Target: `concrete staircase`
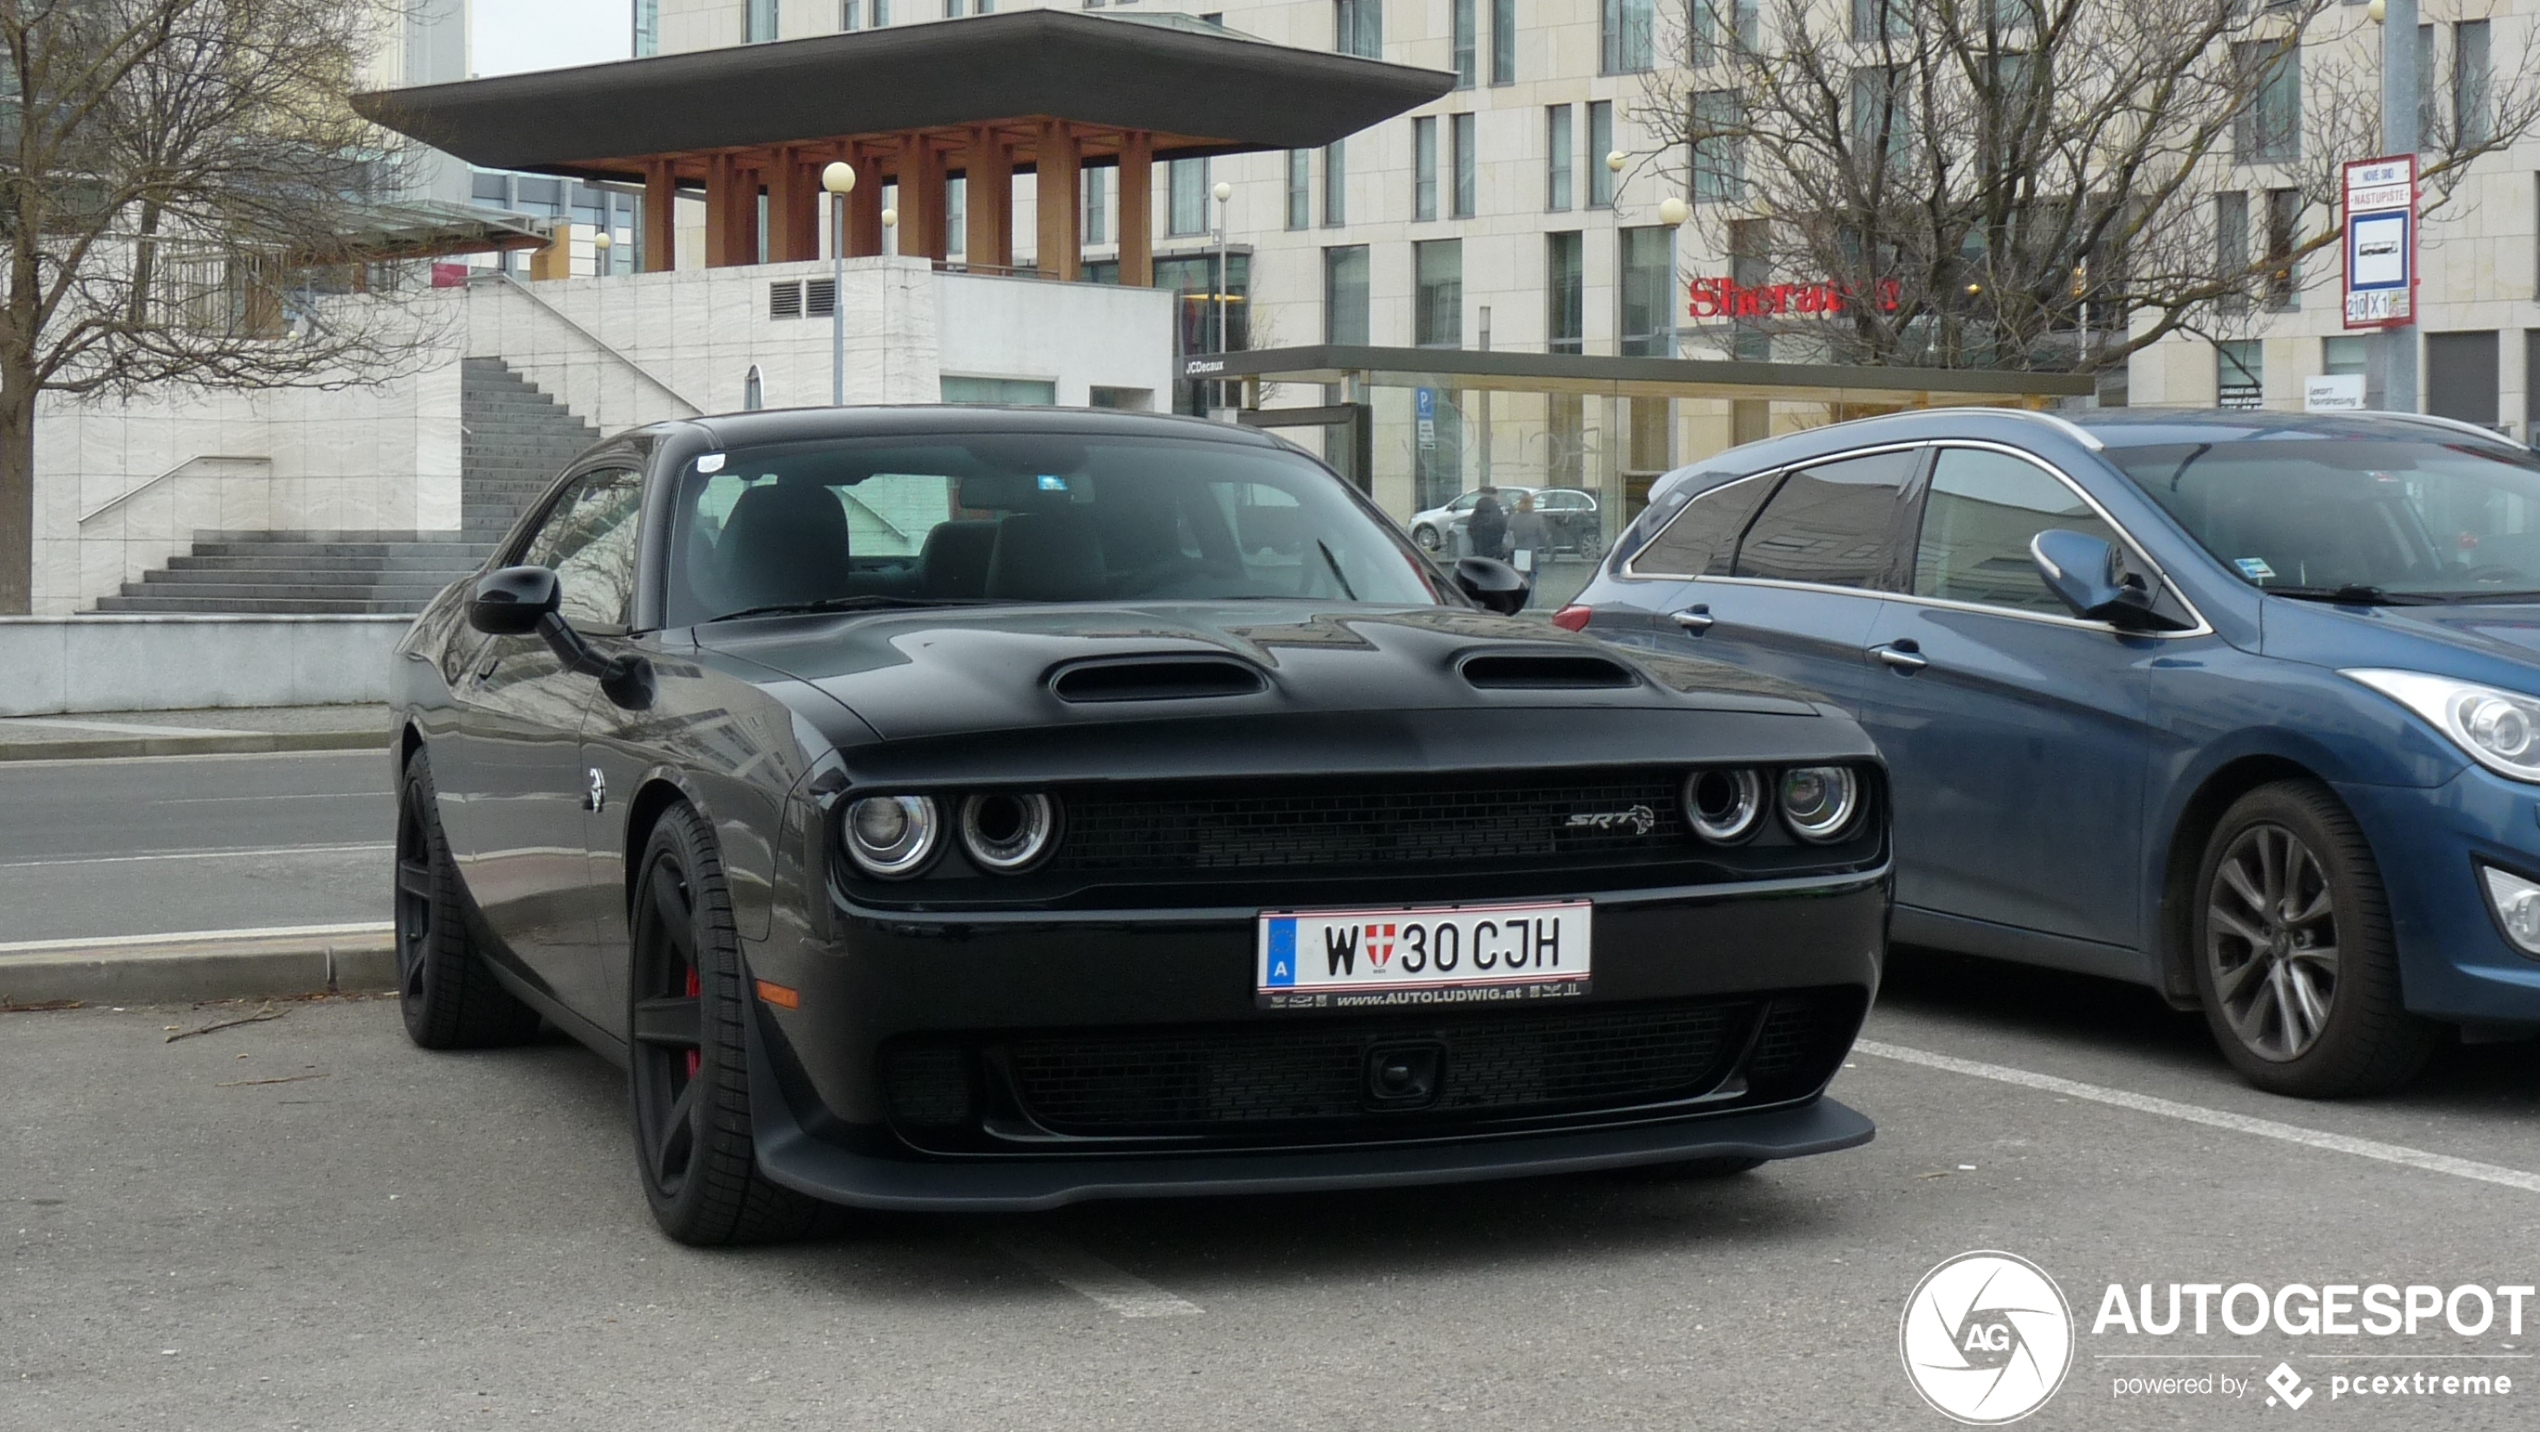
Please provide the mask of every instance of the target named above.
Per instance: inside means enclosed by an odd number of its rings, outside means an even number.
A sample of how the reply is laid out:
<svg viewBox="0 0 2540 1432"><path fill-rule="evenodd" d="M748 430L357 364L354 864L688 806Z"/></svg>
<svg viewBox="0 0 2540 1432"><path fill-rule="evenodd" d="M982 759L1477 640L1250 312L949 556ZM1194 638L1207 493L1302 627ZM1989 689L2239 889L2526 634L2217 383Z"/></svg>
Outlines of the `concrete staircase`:
<svg viewBox="0 0 2540 1432"><path fill-rule="evenodd" d="M462 371L462 528L458 531L197 531L191 552L99 599L95 611L113 613L401 614L416 612L438 592L481 567L516 520L572 458L599 439L598 431L495 359L466 359Z"/></svg>

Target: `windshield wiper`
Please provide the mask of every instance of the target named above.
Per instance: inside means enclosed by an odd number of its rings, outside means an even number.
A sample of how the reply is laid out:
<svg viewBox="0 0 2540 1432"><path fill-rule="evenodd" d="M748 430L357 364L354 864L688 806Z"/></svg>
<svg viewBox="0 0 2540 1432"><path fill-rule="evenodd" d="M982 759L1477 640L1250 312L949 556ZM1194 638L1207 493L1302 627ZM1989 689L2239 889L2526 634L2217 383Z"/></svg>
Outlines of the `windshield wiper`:
<svg viewBox="0 0 2540 1432"><path fill-rule="evenodd" d="M709 623L771 614L797 614L907 608L919 608L976 604L971 598L931 598L875 594L866 594L828 598L804 602L764 604L718 615L707 619Z"/></svg>
<svg viewBox="0 0 2540 1432"><path fill-rule="evenodd" d="M2360 583L2348 583L2333 587L2317 586L2268 586L2261 589L2271 595L2343 605L2419 605L2440 603L2448 598L2431 594L2390 592L2378 586Z"/></svg>
<svg viewBox="0 0 2540 1432"><path fill-rule="evenodd" d="M1316 545L1325 562L1343 593L1345 600L1356 601L1355 594L1330 548L1323 540L1317 538Z"/></svg>

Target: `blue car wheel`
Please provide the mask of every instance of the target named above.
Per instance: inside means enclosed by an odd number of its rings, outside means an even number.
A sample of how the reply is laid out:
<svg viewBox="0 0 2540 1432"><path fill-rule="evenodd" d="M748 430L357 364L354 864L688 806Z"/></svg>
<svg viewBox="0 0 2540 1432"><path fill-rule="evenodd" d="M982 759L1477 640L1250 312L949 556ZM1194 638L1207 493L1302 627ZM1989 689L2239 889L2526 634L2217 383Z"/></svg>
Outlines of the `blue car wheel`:
<svg viewBox="0 0 2540 1432"><path fill-rule="evenodd" d="M2388 901L2362 829L2328 789L2312 781L2283 781L2253 790L2230 807L2208 841L2194 898L2196 973L2207 1021L2229 1060L2247 1080L2268 1091L2296 1097L2327 1098L2388 1091L2415 1076L2433 1051L2435 1027L2404 1010Z"/></svg>

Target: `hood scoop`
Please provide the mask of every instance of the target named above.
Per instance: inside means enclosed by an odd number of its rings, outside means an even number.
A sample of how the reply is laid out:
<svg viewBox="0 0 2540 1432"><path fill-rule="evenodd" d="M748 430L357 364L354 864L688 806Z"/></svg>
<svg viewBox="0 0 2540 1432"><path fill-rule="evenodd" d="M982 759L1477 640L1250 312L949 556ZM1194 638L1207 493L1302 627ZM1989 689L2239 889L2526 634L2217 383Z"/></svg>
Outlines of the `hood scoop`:
<svg viewBox="0 0 2540 1432"><path fill-rule="evenodd" d="M1630 688L1640 683L1631 668L1607 657L1585 652L1545 652L1541 653L1486 653L1465 657L1457 667L1468 684L1480 690L1532 691Z"/></svg>
<svg viewBox="0 0 2540 1432"><path fill-rule="evenodd" d="M1270 687L1267 678L1256 666L1230 657L1168 655L1084 660L1059 667L1049 676L1048 687L1059 700L1078 704L1199 699L1260 694Z"/></svg>

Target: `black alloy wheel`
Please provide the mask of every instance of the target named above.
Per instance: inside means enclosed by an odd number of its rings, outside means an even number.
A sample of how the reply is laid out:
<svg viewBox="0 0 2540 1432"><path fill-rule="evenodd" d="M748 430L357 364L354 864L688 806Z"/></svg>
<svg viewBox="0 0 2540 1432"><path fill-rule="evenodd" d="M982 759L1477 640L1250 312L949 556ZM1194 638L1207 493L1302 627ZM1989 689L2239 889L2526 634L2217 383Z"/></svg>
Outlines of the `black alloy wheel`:
<svg viewBox="0 0 2540 1432"><path fill-rule="evenodd" d="M2195 974L2209 1026L2234 1068L2259 1088L2296 1097L2327 1098L2387 1091L2413 1078L2433 1051L2435 1027L2405 1011L2386 896L2362 832L2332 792L2312 781L2285 781L2253 790L2229 808L2209 839L2193 898Z"/></svg>
<svg viewBox="0 0 2540 1432"><path fill-rule="evenodd" d="M682 1244L709 1245L778 1241L809 1233L823 1205L767 1179L756 1163L743 1025L752 1012L729 895L707 823L683 804L665 813L645 846L631 914L630 1092L641 1173L650 1208L664 1231Z"/></svg>
<svg viewBox="0 0 2540 1432"><path fill-rule="evenodd" d="M427 1049L490 1047L520 1043L538 1034L540 1016L502 987L475 947L456 870L438 820L435 791L425 754L419 750L408 758L400 788L396 844L394 923L401 1015L412 1042Z"/></svg>

